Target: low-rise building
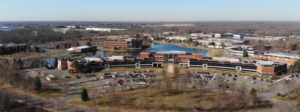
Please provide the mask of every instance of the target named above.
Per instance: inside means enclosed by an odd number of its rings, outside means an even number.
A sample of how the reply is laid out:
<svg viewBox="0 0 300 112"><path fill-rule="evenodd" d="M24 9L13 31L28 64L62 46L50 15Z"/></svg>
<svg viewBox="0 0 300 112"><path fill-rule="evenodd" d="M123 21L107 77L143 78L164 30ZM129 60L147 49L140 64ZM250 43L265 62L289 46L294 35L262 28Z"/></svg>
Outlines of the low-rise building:
<svg viewBox="0 0 300 112"><path fill-rule="evenodd" d="M187 41L190 37L176 36L168 36L170 37L166 37L166 39L171 40L183 41Z"/></svg>
<svg viewBox="0 0 300 112"><path fill-rule="evenodd" d="M206 46L210 45L210 43L214 42L215 44L215 46L220 46L223 42L227 48L228 47L229 47L233 45L240 45L244 43L244 40L228 39L213 38L209 38L207 39L202 39L194 40L192 41L197 42L201 44L202 45L206 45Z"/></svg>
<svg viewBox="0 0 300 112"><path fill-rule="evenodd" d="M243 47L245 48L241 47L226 47L225 49L228 54L230 55L243 56L244 52L246 51L247 52L249 56L253 56L256 52L256 51L250 49L254 49L251 47Z"/></svg>
<svg viewBox="0 0 300 112"><path fill-rule="evenodd" d="M261 59L265 60L278 62L282 63L286 63L290 65L294 64L295 61L299 59L300 59L300 55L292 54L278 53L274 53L264 52L266 53L257 54L253 55L252 58Z"/></svg>
<svg viewBox="0 0 300 112"><path fill-rule="evenodd" d="M77 60L80 65L82 70L89 71L96 69L106 69L118 67L137 67L135 68L144 67L162 67L169 63L175 64L179 64L180 67L195 67L199 68L200 67L205 69L207 68L222 69L226 69L239 71L243 71L256 72L263 75L266 74L276 75L283 74L287 72L287 64L278 62L270 61L264 61L248 59L241 59L221 57L205 57L200 53L188 53L181 51L162 51L158 52L142 52L140 57L135 57L115 56L99 58L86 58ZM73 60L70 59L66 61L64 60L58 60L58 67L67 67L68 69L72 69L71 65Z"/></svg>
<svg viewBox="0 0 300 112"><path fill-rule="evenodd" d="M255 40L259 41L257 40L268 41L285 41L289 38L281 36L274 37L272 36L266 36L264 37L243 37L244 40Z"/></svg>
<svg viewBox="0 0 300 112"><path fill-rule="evenodd" d="M106 48L113 48L115 47L119 49L141 49L143 44L143 40L142 39L132 38L122 38L124 39L114 40L105 40L103 43L103 47Z"/></svg>
<svg viewBox="0 0 300 112"><path fill-rule="evenodd" d="M191 33L190 36L194 37L207 38L212 38L213 36L213 34L209 33Z"/></svg>
<svg viewBox="0 0 300 112"><path fill-rule="evenodd" d="M0 44L0 55L7 55L16 53L21 52L23 52L29 50L28 48L29 48L27 44L19 44L10 43L6 44Z"/></svg>

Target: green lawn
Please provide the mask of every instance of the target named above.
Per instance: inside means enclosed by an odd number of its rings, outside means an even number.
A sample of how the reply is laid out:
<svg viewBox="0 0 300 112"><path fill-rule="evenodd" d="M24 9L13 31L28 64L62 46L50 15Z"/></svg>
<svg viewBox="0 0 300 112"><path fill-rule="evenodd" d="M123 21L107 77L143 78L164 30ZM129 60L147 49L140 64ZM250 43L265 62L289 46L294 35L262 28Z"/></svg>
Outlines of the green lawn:
<svg viewBox="0 0 300 112"><path fill-rule="evenodd" d="M269 89L273 89L275 87L272 85L267 85L268 90Z"/></svg>
<svg viewBox="0 0 300 112"><path fill-rule="evenodd" d="M44 98L55 98L60 97L64 95L64 93L60 92L39 92L35 94L37 95Z"/></svg>

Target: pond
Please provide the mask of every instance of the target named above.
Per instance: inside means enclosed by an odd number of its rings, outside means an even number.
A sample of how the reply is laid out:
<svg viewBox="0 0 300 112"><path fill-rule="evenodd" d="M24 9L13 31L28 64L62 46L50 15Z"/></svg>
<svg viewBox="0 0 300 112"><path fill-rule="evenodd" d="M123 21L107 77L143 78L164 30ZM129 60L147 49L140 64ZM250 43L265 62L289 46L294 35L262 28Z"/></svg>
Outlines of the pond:
<svg viewBox="0 0 300 112"><path fill-rule="evenodd" d="M202 54L205 58L206 54L210 51L206 50L193 48L188 48L175 45L169 44L164 44L153 43L152 42L151 47L155 49L145 49L141 51L135 51L121 52L113 51L115 52L109 51L101 51L97 52L97 54L93 57L99 57L115 55L122 55L129 56L140 57L140 53L143 52L150 52L167 51L183 51L188 53L192 53L194 52L198 53L202 53Z"/></svg>

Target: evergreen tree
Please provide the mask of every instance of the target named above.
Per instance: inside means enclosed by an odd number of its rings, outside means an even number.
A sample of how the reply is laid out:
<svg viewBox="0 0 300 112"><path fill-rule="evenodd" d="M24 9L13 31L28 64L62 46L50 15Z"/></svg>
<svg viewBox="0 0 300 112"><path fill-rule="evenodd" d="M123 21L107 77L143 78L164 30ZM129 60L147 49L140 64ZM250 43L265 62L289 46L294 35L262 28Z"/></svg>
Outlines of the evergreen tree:
<svg viewBox="0 0 300 112"><path fill-rule="evenodd" d="M253 100L253 104L256 104L257 93L256 89L252 88L250 92L250 96L251 95Z"/></svg>
<svg viewBox="0 0 300 112"><path fill-rule="evenodd" d="M11 106L11 101L8 95L6 94L2 96L2 102L1 102L3 107L2 107L4 111L9 111Z"/></svg>
<svg viewBox="0 0 300 112"><path fill-rule="evenodd" d="M81 97L82 101L88 101L89 99L88 93L86 89L84 87L81 93Z"/></svg>
<svg viewBox="0 0 300 112"><path fill-rule="evenodd" d="M221 42L220 46L221 46L223 50L226 46L224 42Z"/></svg>
<svg viewBox="0 0 300 112"><path fill-rule="evenodd" d="M41 81L39 77L35 77L34 84L34 90L37 91L41 91L42 87L42 85Z"/></svg>
<svg viewBox="0 0 300 112"><path fill-rule="evenodd" d="M300 70L300 60L299 59L295 61L294 64L289 67L289 70L292 72L299 72Z"/></svg>
<svg viewBox="0 0 300 112"><path fill-rule="evenodd" d="M48 62L46 60L44 63L44 67L47 69L49 69Z"/></svg>
<svg viewBox="0 0 300 112"><path fill-rule="evenodd" d="M215 46L215 42L210 42L209 45L214 46Z"/></svg>
<svg viewBox="0 0 300 112"><path fill-rule="evenodd" d="M23 69L24 62L20 59L19 58L17 62L20 69Z"/></svg>
<svg viewBox="0 0 300 112"><path fill-rule="evenodd" d="M57 67L58 65L58 58L56 57L54 61L54 67Z"/></svg>
<svg viewBox="0 0 300 112"><path fill-rule="evenodd" d="M73 60L71 66L75 71L76 71L80 70L80 66L77 60Z"/></svg>
<svg viewBox="0 0 300 112"><path fill-rule="evenodd" d="M87 46L91 46L91 43L89 42L87 42Z"/></svg>
<svg viewBox="0 0 300 112"><path fill-rule="evenodd" d="M249 57L247 50L243 50L243 57Z"/></svg>

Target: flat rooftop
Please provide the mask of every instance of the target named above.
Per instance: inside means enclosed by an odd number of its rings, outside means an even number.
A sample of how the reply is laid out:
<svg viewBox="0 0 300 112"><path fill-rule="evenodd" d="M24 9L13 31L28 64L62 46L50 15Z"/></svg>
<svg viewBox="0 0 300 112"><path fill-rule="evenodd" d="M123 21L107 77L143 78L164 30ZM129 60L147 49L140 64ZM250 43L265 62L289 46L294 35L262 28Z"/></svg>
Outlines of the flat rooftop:
<svg viewBox="0 0 300 112"><path fill-rule="evenodd" d="M300 55L292 54L278 53L269 53L265 52L264 54L263 52L263 55L268 56L278 57L285 58L296 59L300 59Z"/></svg>

